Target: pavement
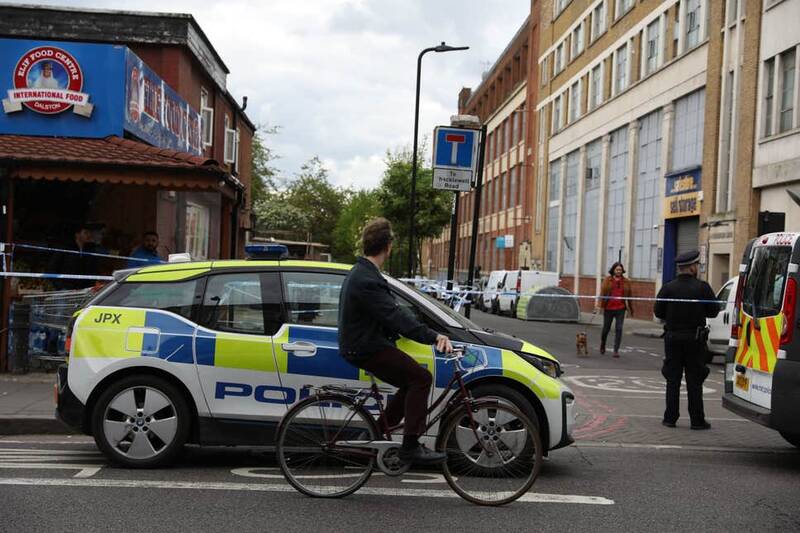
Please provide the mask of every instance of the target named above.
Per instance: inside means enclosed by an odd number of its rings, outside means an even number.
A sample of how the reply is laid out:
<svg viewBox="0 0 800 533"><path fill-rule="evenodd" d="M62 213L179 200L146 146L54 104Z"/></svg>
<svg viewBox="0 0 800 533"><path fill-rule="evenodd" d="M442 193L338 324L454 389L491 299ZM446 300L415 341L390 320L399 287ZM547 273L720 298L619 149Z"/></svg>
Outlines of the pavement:
<svg viewBox="0 0 800 533"><path fill-rule="evenodd" d="M28 374L0 374L0 435L33 434L70 434L72 430L55 418L55 402L54 389L56 377L56 373L30 373Z"/></svg>

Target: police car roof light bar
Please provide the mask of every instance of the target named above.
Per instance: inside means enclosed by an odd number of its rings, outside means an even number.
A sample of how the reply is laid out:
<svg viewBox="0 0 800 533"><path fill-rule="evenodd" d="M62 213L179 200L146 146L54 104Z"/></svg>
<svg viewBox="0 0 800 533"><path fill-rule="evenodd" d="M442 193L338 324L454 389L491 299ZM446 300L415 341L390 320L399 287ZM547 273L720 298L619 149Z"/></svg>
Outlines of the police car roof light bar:
<svg viewBox="0 0 800 533"><path fill-rule="evenodd" d="M289 258L289 253L286 245L278 244L249 244L245 246L245 252L248 260L285 260Z"/></svg>

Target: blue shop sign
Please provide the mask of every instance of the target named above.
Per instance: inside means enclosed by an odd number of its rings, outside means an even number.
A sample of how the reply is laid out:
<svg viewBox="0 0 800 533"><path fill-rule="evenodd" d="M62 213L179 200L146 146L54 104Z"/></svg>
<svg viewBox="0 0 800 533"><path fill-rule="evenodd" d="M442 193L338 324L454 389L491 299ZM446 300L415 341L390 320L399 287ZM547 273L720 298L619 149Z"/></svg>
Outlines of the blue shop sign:
<svg viewBox="0 0 800 533"><path fill-rule="evenodd" d="M664 218L667 219L699 215L700 211L700 204L699 193L701 190L701 167L696 167L678 172L672 173L665 176L666 180L664 206Z"/></svg>
<svg viewBox="0 0 800 533"><path fill-rule="evenodd" d="M0 83L3 111L0 115L0 134L36 135L66 137L101 138L111 135L122 136L125 130L151 145L199 155L202 151L200 114L181 97L135 54L125 46L65 42L0 39L0 81L5 73L10 74L8 84Z"/></svg>

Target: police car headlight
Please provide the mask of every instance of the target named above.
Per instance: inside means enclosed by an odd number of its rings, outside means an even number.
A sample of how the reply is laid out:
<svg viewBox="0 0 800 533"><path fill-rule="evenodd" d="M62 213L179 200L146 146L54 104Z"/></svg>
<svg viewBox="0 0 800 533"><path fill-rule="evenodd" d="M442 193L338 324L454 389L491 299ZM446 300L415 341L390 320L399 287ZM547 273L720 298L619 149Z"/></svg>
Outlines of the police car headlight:
<svg viewBox="0 0 800 533"><path fill-rule="evenodd" d="M537 356L529 353L521 352L517 351L516 354L542 372L554 378L558 378L563 373L559 364L555 361Z"/></svg>

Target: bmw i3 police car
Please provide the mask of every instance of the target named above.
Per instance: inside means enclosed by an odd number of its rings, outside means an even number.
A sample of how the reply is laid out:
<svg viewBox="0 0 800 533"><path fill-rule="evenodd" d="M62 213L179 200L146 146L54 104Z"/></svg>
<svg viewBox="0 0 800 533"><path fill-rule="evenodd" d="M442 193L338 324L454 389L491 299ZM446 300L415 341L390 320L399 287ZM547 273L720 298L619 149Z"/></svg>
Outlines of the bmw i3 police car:
<svg viewBox="0 0 800 533"><path fill-rule="evenodd" d="M350 265L318 262L281 260L226 260L164 264L115 273L115 280L75 316L71 329L68 365L59 368L57 414L62 420L92 436L107 458L126 467L152 467L168 464L187 442L202 445L271 445L280 419L291 406L308 395L307 385L337 384L362 387L370 378L338 355L337 326L339 290ZM415 289L387 276L397 301L434 328L457 342L480 349L486 354L486 365L465 377L474 395L498 397L516 405L538 423L543 442L550 450L569 445L575 416L573 393L560 379L561 367L553 356L525 341L480 327ZM438 395L453 373L451 364L434 357L433 347L402 338L397 346L411 355L434 375L432 395Z"/></svg>

